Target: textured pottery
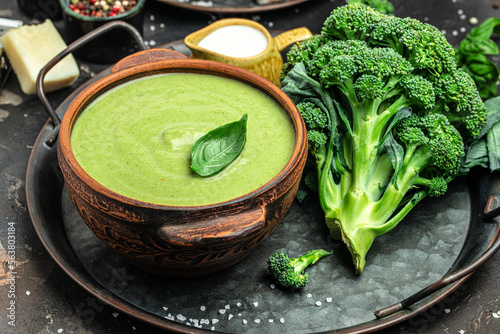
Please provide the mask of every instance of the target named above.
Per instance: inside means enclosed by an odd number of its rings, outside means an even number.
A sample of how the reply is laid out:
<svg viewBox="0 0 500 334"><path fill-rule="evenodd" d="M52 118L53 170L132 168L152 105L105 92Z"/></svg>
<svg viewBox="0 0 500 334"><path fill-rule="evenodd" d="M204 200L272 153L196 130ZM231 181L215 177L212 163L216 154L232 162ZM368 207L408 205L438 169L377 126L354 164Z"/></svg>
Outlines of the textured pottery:
<svg viewBox="0 0 500 334"><path fill-rule="evenodd" d="M279 79L283 62L281 52L289 46L312 36L312 34L309 29L302 27L283 32L275 37L272 37L269 31L262 25L252 20L237 18L222 19L186 36L184 40L185 45L191 50L191 58L211 60L231 64L248 70L266 78L277 85L279 85ZM208 35L218 29L229 25L244 25L255 28L264 34L268 42L266 49L257 55L248 57L233 57L211 51L199 46L200 41Z"/></svg>
<svg viewBox="0 0 500 334"><path fill-rule="evenodd" d="M110 74L87 87L70 104L62 121L58 142L58 159L71 200L85 222L98 238L133 265L147 272L170 277L190 277L206 275L228 268L243 259L273 231L290 207L295 196L307 155L307 140L305 126L295 105L278 87L261 77L243 69L223 63L203 60L194 60L174 51L162 49L153 49L134 54L117 63ZM89 176L77 162L71 148L70 137L73 125L86 106L109 89L134 79L163 73L196 73L216 75L241 81L264 92L287 112L295 128L296 142L292 156L282 171L266 184L247 195L225 202L206 206L178 207L153 204L132 199L107 189Z"/></svg>

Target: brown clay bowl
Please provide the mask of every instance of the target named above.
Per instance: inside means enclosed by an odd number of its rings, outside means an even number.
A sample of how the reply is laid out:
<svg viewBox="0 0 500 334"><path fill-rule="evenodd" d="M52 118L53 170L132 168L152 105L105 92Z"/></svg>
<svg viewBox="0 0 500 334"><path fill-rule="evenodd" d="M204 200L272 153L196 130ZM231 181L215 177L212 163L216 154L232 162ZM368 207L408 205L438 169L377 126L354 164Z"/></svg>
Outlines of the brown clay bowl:
<svg viewBox="0 0 500 334"><path fill-rule="evenodd" d="M190 59L179 53L163 49L152 49L134 54L117 63L110 74L87 87L73 100L65 114L61 125L58 142L58 159L70 197L81 217L98 238L133 265L149 273L170 277L189 277L202 276L223 270L241 261L272 232L286 213L295 197L307 156L307 140L305 127L301 117L293 102L275 85L252 72L227 64L211 61ZM91 178L78 163L72 151L70 140L73 125L87 105L109 89L136 78L165 73L183 73L187 72L216 75L240 81L257 88L268 95L287 112L295 128L296 141L292 155L285 167L269 182L248 194L228 201L211 205L181 207L153 204L126 197L110 190Z"/></svg>

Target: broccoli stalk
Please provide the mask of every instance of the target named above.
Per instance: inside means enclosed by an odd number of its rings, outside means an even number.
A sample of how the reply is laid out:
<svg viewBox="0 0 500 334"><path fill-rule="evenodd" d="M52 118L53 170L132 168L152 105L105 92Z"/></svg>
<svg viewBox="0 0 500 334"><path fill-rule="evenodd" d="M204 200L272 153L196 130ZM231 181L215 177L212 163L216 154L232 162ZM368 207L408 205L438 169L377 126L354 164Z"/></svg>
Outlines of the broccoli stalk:
<svg viewBox="0 0 500 334"><path fill-rule="evenodd" d="M332 237L343 240L351 253L357 274L361 273L365 265L365 257L375 238L391 230L426 196L440 196L446 192L447 184L462 173L461 165L467 145L479 134L486 121L486 110L473 81L468 74L456 66L453 49L438 29L413 19L384 15L367 6L359 4L349 4L334 10L326 20L321 34L293 46L288 54L287 61L283 68L281 89L293 99L302 115L308 131L309 156L316 166L317 189L327 225Z"/></svg>
<svg viewBox="0 0 500 334"><path fill-rule="evenodd" d="M294 289L302 288L306 286L308 282L308 278L309 274L305 271L306 268L316 263L323 257L334 253L321 249L308 251L310 252L297 258L291 258L286 254L282 252L278 252L271 255L268 259L267 264L269 273L271 274L277 283L287 288Z"/></svg>

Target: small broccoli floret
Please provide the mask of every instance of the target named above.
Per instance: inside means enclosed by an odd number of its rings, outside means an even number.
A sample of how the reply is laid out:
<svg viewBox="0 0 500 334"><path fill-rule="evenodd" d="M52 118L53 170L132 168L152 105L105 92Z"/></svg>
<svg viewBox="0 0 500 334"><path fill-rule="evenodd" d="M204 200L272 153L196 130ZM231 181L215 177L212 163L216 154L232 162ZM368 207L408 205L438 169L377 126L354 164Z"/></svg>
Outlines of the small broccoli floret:
<svg viewBox="0 0 500 334"><path fill-rule="evenodd" d="M351 4L355 3L364 4L380 12L381 13L391 15L394 11L394 5L388 0L349 0L348 3Z"/></svg>
<svg viewBox="0 0 500 334"><path fill-rule="evenodd" d="M433 174L437 168L442 177L448 177L458 173L462 157L464 156L464 144L462 138L456 128L452 126L444 115L440 114L429 114L424 116L420 116L413 114L399 122L396 128L397 135L406 146L405 164L404 168L410 168L419 172L429 169Z"/></svg>
<svg viewBox="0 0 500 334"><path fill-rule="evenodd" d="M329 16L324 23L322 34L331 39L358 40L364 40L369 36L373 27L387 16L363 4L354 3L347 6L339 7L333 10L332 15Z"/></svg>
<svg viewBox="0 0 500 334"><path fill-rule="evenodd" d="M369 43L374 45L387 46L393 49L408 59L416 69L424 70L434 75L456 68L455 55L455 50L452 45L448 43L444 35L436 28L430 25L411 18L402 18L387 16L379 24L375 26L371 32Z"/></svg>
<svg viewBox="0 0 500 334"><path fill-rule="evenodd" d="M365 256L377 236L389 232L426 196L439 196L445 193L447 183L463 173L462 162L465 151L487 122L486 109L474 82L466 72L457 68L453 48L437 28L414 19L388 16L358 2L334 9L326 20L319 38L295 45L280 88L296 103L304 118L308 132L310 162L316 163L317 189L319 201L332 237L343 240L352 255L356 273L361 273L365 265Z"/></svg>
<svg viewBox="0 0 500 334"><path fill-rule="evenodd" d="M309 266L314 264L320 260L323 256L331 255L333 251L329 252L322 249L318 249L316 250L311 250L306 254L297 258L291 258L286 254L282 252L278 252L273 254L268 258L267 265L268 270L275 280L278 283L284 287L292 289L304 288L307 285L309 274L304 270Z"/></svg>
<svg viewBox="0 0 500 334"><path fill-rule="evenodd" d="M463 133L466 141L477 136L486 123L487 115L486 109L481 99L475 83L469 75L461 69L457 69L446 73L438 77L434 78L434 86L437 96L436 107L434 111L439 113L443 110L448 119L452 123Z"/></svg>
<svg viewBox="0 0 500 334"><path fill-rule="evenodd" d="M308 58L313 56L320 46L322 46L325 40L322 35L315 35L299 43L296 43L292 46L287 54L287 61L284 65L280 76L280 80L283 80L284 76L292 69L294 65L301 62L305 63L309 63L312 59Z"/></svg>

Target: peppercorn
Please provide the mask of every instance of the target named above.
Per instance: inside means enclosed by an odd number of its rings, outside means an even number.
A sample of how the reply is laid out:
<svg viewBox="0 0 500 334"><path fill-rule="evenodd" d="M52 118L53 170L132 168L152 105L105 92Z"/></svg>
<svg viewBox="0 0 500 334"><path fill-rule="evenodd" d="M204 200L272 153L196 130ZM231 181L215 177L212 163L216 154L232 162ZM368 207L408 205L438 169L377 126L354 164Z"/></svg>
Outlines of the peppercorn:
<svg viewBox="0 0 500 334"><path fill-rule="evenodd" d="M125 0L121 1L117 0L71 0L68 6L68 8L74 12L83 16L102 17L111 17L119 15L124 13L130 10L137 5L137 0Z"/></svg>

